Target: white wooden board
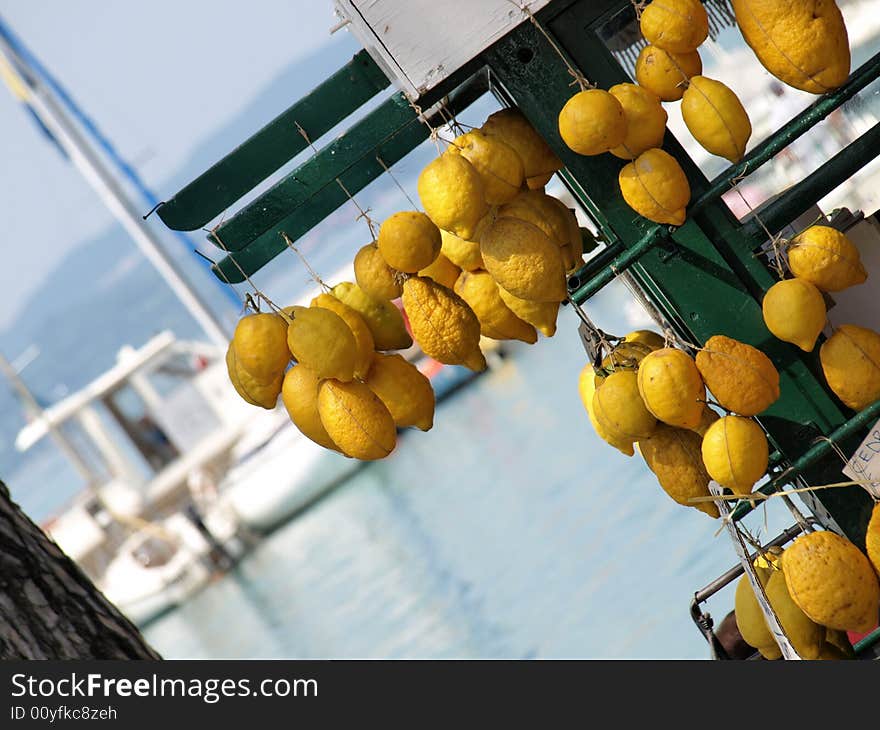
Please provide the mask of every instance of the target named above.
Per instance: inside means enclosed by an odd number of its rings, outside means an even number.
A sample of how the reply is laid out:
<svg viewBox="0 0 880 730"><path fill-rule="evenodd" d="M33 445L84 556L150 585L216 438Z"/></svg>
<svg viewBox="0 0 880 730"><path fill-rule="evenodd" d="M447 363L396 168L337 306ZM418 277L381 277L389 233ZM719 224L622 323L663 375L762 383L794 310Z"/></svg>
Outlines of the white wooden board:
<svg viewBox="0 0 880 730"><path fill-rule="evenodd" d="M350 21L349 28L387 74L410 98L415 99L431 89L528 18L519 7L520 0L514 3L509 0L334 0L340 18ZM552 0L532 0L526 3L530 11L534 13Z"/></svg>

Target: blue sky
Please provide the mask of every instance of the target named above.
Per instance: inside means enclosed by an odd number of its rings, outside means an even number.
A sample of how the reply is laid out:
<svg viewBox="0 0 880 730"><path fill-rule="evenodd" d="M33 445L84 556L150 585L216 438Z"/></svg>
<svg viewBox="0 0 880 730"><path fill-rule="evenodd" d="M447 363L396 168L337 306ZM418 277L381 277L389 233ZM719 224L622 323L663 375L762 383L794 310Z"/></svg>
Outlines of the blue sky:
<svg viewBox="0 0 880 730"><path fill-rule="evenodd" d="M328 30L334 22L331 3L312 0L175 0L154 0L147 4L109 0L0 0L0 15L71 92L125 156L134 163L149 184L156 187L175 170L190 149L243 107L260 87L293 62L309 55L330 41ZM16 100L2 87L0 91L0 151L0 209L3 213L0 278L6 305L0 309L0 330L14 321L26 296L39 285L49 270L47 263L105 229L113 219L80 177L39 134Z"/></svg>

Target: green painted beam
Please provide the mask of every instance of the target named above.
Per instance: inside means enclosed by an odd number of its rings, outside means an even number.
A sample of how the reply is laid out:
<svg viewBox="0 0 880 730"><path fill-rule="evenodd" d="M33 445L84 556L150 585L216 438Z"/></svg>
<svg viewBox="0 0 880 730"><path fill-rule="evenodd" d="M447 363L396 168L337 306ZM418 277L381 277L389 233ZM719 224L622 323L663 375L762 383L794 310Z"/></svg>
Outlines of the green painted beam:
<svg viewBox="0 0 880 730"><path fill-rule="evenodd" d="M809 175L760 208L758 214L764 225L772 232L777 232L804 213L819 200L831 192L880 155L880 121L856 140L829 159ZM751 220L744 228L745 234L757 241L764 241L767 236L758 220Z"/></svg>
<svg viewBox="0 0 880 730"><path fill-rule="evenodd" d="M314 139L320 137L390 84L388 80L366 51L359 51L349 63L326 80L164 203L156 212L165 224L172 229L190 231L203 227L259 183L307 147L306 140L297 132L297 123Z"/></svg>
<svg viewBox="0 0 880 730"><path fill-rule="evenodd" d="M339 187L335 180L341 176L356 162L362 159L366 152L377 149L407 126L421 126L426 138L427 132L425 126L419 124L415 113L402 93L396 93L373 110L350 129L335 139L272 187L214 230L208 239L216 243L218 238L229 252L240 251L307 205L316 194L328 185Z"/></svg>

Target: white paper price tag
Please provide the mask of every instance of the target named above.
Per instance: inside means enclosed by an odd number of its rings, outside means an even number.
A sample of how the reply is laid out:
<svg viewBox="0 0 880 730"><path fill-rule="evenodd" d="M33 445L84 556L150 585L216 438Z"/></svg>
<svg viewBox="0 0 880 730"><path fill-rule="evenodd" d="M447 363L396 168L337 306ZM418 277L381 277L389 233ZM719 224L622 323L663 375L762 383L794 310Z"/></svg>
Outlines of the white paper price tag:
<svg viewBox="0 0 880 730"><path fill-rule="evenodd" d="M863 485L866 490L876 499L880 499L880 421L878 421L845 466L842 471L853 480L871 482Z"/></svg>

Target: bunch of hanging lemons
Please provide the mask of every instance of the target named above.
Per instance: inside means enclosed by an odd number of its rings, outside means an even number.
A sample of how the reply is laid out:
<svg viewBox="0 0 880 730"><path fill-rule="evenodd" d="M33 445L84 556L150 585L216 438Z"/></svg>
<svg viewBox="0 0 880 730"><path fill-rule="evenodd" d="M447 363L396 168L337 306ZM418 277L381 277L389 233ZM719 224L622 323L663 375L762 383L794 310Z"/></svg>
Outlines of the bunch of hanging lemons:
<svg viewBox="0 0 880 730"><path fill-rule="evenodd" d="M832 532L813 532L804 535L786 550L775 546L756 559L753 564L762 590L786 637L801 658L834 660L855 658L846 631L865 632L876 626L880 603L880 587L871 564L857 548L844 538ZM783 655L760 606L748 577L743 576L737 584L735 596L735 619L743 639L766 659L778 659Z"/></svg>
<svg viewBox="0 0 880 730"><path fill-rule="evenodd" d="M354 259L355 282L342 282L315 297L309 307L293 306L273 314L254 313L241 318L227 354L228 375L239 394L251 404L274 409L279 393L294 424L309 438L324 447L363 460L382 459L394 450L398 427L432 428L435 399L429 380L408 360L392 351L410 348L414 339L424 353L442 363L482 371L487 365L480 346L482 337L536 343L538 331L553 337L559 306L566 297L566 273L582 264L584 234L572 210L543 190L561 162L518 110L506 109L490 116L482 127L457 137L443 154L426 166L418 178L418 193L425 211L396 212L381 223L375 240L360 248Z"/></svg>
<svg viewBox="0 0 880 730"><path fill-rule="evenodd" d="M601 438L631 457L637 447L662 487L677 503L695 507L716 518L719 510L712 501L690 501L694 498L711 496L708 487L711 479L738 495L747 496L767 471L769 447L763 428L752 418L773 404L779 397L779 374L769 359L759 349L720 334L709 339L694 358L684 350L668 346L658 333L638 330L615 343L598 367L588 363L581 372L579 384L580 395L594 429ZM725 415L721 416L708 405L707 389Z"/></svg>
<svg viewBox="0 0 880 730"><path fill-rule="evenodd" d="M743 157L752 130L749 117L735 93L722 82L701 75L702 65L697 48L706 38L709 30L707 14L701 0L654 0L640 12L640 29L648 44L640 53L636 66L636 84L619 84L606 91L598 88L584 89L568 100L558 116L559 135L569 148L582 155L596 155L608 152L629 162L619 172L619 184L624 200L638 213L653 222L678 226L684 223L691 192L687 177L678 162L661 148L668 114L660 103L682 100L681 111L686 125L696 141L712 154L737 162Z"/></svg>
<svg viewBox="0 0 880 730"><path fill-rule="evenodd" d="M835 293L866 282L867 276L858 249L844 233L826 225L813 225L787 242L785 248L789 269L795 278L781 280L766 291L762 304L764 321L771 333L781 340L795 344L805 352L811 352L826 324L826 307L823 293ZM851 323L832 328L832 335L820 346L820 362L829 387L845 405L859 412L880 398L880 333Z"/></svg>

